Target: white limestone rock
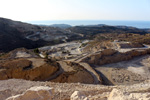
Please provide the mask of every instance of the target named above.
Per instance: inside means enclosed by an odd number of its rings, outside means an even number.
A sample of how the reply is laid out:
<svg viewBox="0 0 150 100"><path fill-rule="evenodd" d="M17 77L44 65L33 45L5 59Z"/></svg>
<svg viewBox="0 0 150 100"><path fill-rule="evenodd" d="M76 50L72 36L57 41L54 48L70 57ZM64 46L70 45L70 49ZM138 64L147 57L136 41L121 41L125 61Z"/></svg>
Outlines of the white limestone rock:
<svg viewBox="0 0 150 100"><path fill-rule="evenodd" d="M84 93L79 91L75 91L71 96L71 98L69 99L74 100L89 100L85 95Z"/></svg>
<svg viewBox="0 0 150 100"><path fill-rule="evenodd" d="M150 100L150 93L129 93L123 92L117 89L113 89L108 98L108 100ZM138 91L137 90L137 92L138 92Z"/></svg>
<svg viewBox="0 0 150 100"><path fill-rule="evenodd" d="M45 86L34 86L36 87L32 87L24 92L23 94L16 95L8 98L5 100L52 100L52 99L54 92L53 88Z"/></svg>

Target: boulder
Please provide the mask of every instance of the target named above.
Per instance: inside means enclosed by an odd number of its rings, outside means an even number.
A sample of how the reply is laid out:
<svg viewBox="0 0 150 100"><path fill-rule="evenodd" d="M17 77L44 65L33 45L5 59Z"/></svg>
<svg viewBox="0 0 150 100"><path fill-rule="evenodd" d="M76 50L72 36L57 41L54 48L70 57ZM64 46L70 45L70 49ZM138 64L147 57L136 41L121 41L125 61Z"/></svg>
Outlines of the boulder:
<svg viewBox="0 0 150 100"><path fill-rule="evenodd" d="M120 90L114 88L110 94L108 98L108 100L150 100L150 93L128 93L130 92L127 93Z"/></svg>
<svg viewBox="0 0 150 100"><path fill-rule="evenodd" d="M115 87L111 92L108 98L108 100L128 100L125 96L123 92L118 90L119 89L115 89Z"/></svg>
<svg viewBox="0 0 150 100"><path fill-rule="evenodd" d="M70 100L89 100L85 95L84 93L79 91L75 91L71 96Z"/></svg>
<svg viewBox="0 0 150 100"><path fill-rule="evenodd" d="M24 93L10 97L5 100L52 100L52 99L54 92L53 88L44 86L34 86L36 87L32 87L24 92Z"/></svg>

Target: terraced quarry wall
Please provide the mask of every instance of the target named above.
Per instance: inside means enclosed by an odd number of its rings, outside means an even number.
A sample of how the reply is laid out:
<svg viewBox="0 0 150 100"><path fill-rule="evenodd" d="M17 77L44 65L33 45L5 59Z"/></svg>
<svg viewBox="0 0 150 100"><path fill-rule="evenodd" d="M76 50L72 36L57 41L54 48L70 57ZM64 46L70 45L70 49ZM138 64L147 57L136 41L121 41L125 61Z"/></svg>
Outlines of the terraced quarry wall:
<svg viewBox="0 0 150 100"><path fill-rule="evenodd" d="M150 49L143 49L137 50L133 50L126 52L122 53L112 49L107 49L102 51L89 56L89 57L86 58L81 61L82 62L86 62L90 64L101 65L113 63L116 63L117 62L130 60L134 57L140 56L148 54L150 54Z"/></svg>

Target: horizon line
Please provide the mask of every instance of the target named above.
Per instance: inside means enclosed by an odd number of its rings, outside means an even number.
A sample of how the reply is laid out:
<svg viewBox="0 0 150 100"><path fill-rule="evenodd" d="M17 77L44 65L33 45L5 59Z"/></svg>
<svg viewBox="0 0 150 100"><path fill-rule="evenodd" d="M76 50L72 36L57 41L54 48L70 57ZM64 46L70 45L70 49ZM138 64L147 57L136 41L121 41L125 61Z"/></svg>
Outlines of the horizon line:
<svg viewBox="0 0 150 100"><path fill-rule="evenodd" d="M108 20L104 19L106 20L102 19L72 19L74 20L68 19L63 19L65 20L61 19L57 19L53 20L32 20L28 21L30 20L24 22L30 22L43 21L150 21L150 20Z"/></svg>

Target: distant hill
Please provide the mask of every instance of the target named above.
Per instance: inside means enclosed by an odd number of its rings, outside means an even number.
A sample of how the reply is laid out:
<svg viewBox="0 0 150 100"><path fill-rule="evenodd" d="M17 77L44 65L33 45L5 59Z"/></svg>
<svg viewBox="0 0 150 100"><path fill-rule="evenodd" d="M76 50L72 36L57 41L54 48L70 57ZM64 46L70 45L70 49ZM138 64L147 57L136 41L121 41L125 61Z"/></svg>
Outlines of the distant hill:
<svg viewBox="0 0 150 100"><path fill-rule="evenodd" d="M103 25L99 24L101 25L95 25L81 26L77 26L69 28L67 29L73 32L82 34L86 37L90 37L90 39L92 35L93 36L99 34L113 33L117 34L132 33L139 34L143 35L141 34L145 34L148 33L144 30L138 29L138 28L123 26L111 26L105 25L101 24Z"/></svg>
<svg viewBox="0 0 150 100"><path fill-rule="evenodd" d="M54 27L55 27L63 29L66 29L72 27L71 25L65 24L54 24L49 26Z"/></svg>
<svg viewBox="0 0 150 100"><path fill-rule="evenodd" d="M147 29L142 29L145 31L149 33L150 33L150 28L145 28Z"/></svg>

